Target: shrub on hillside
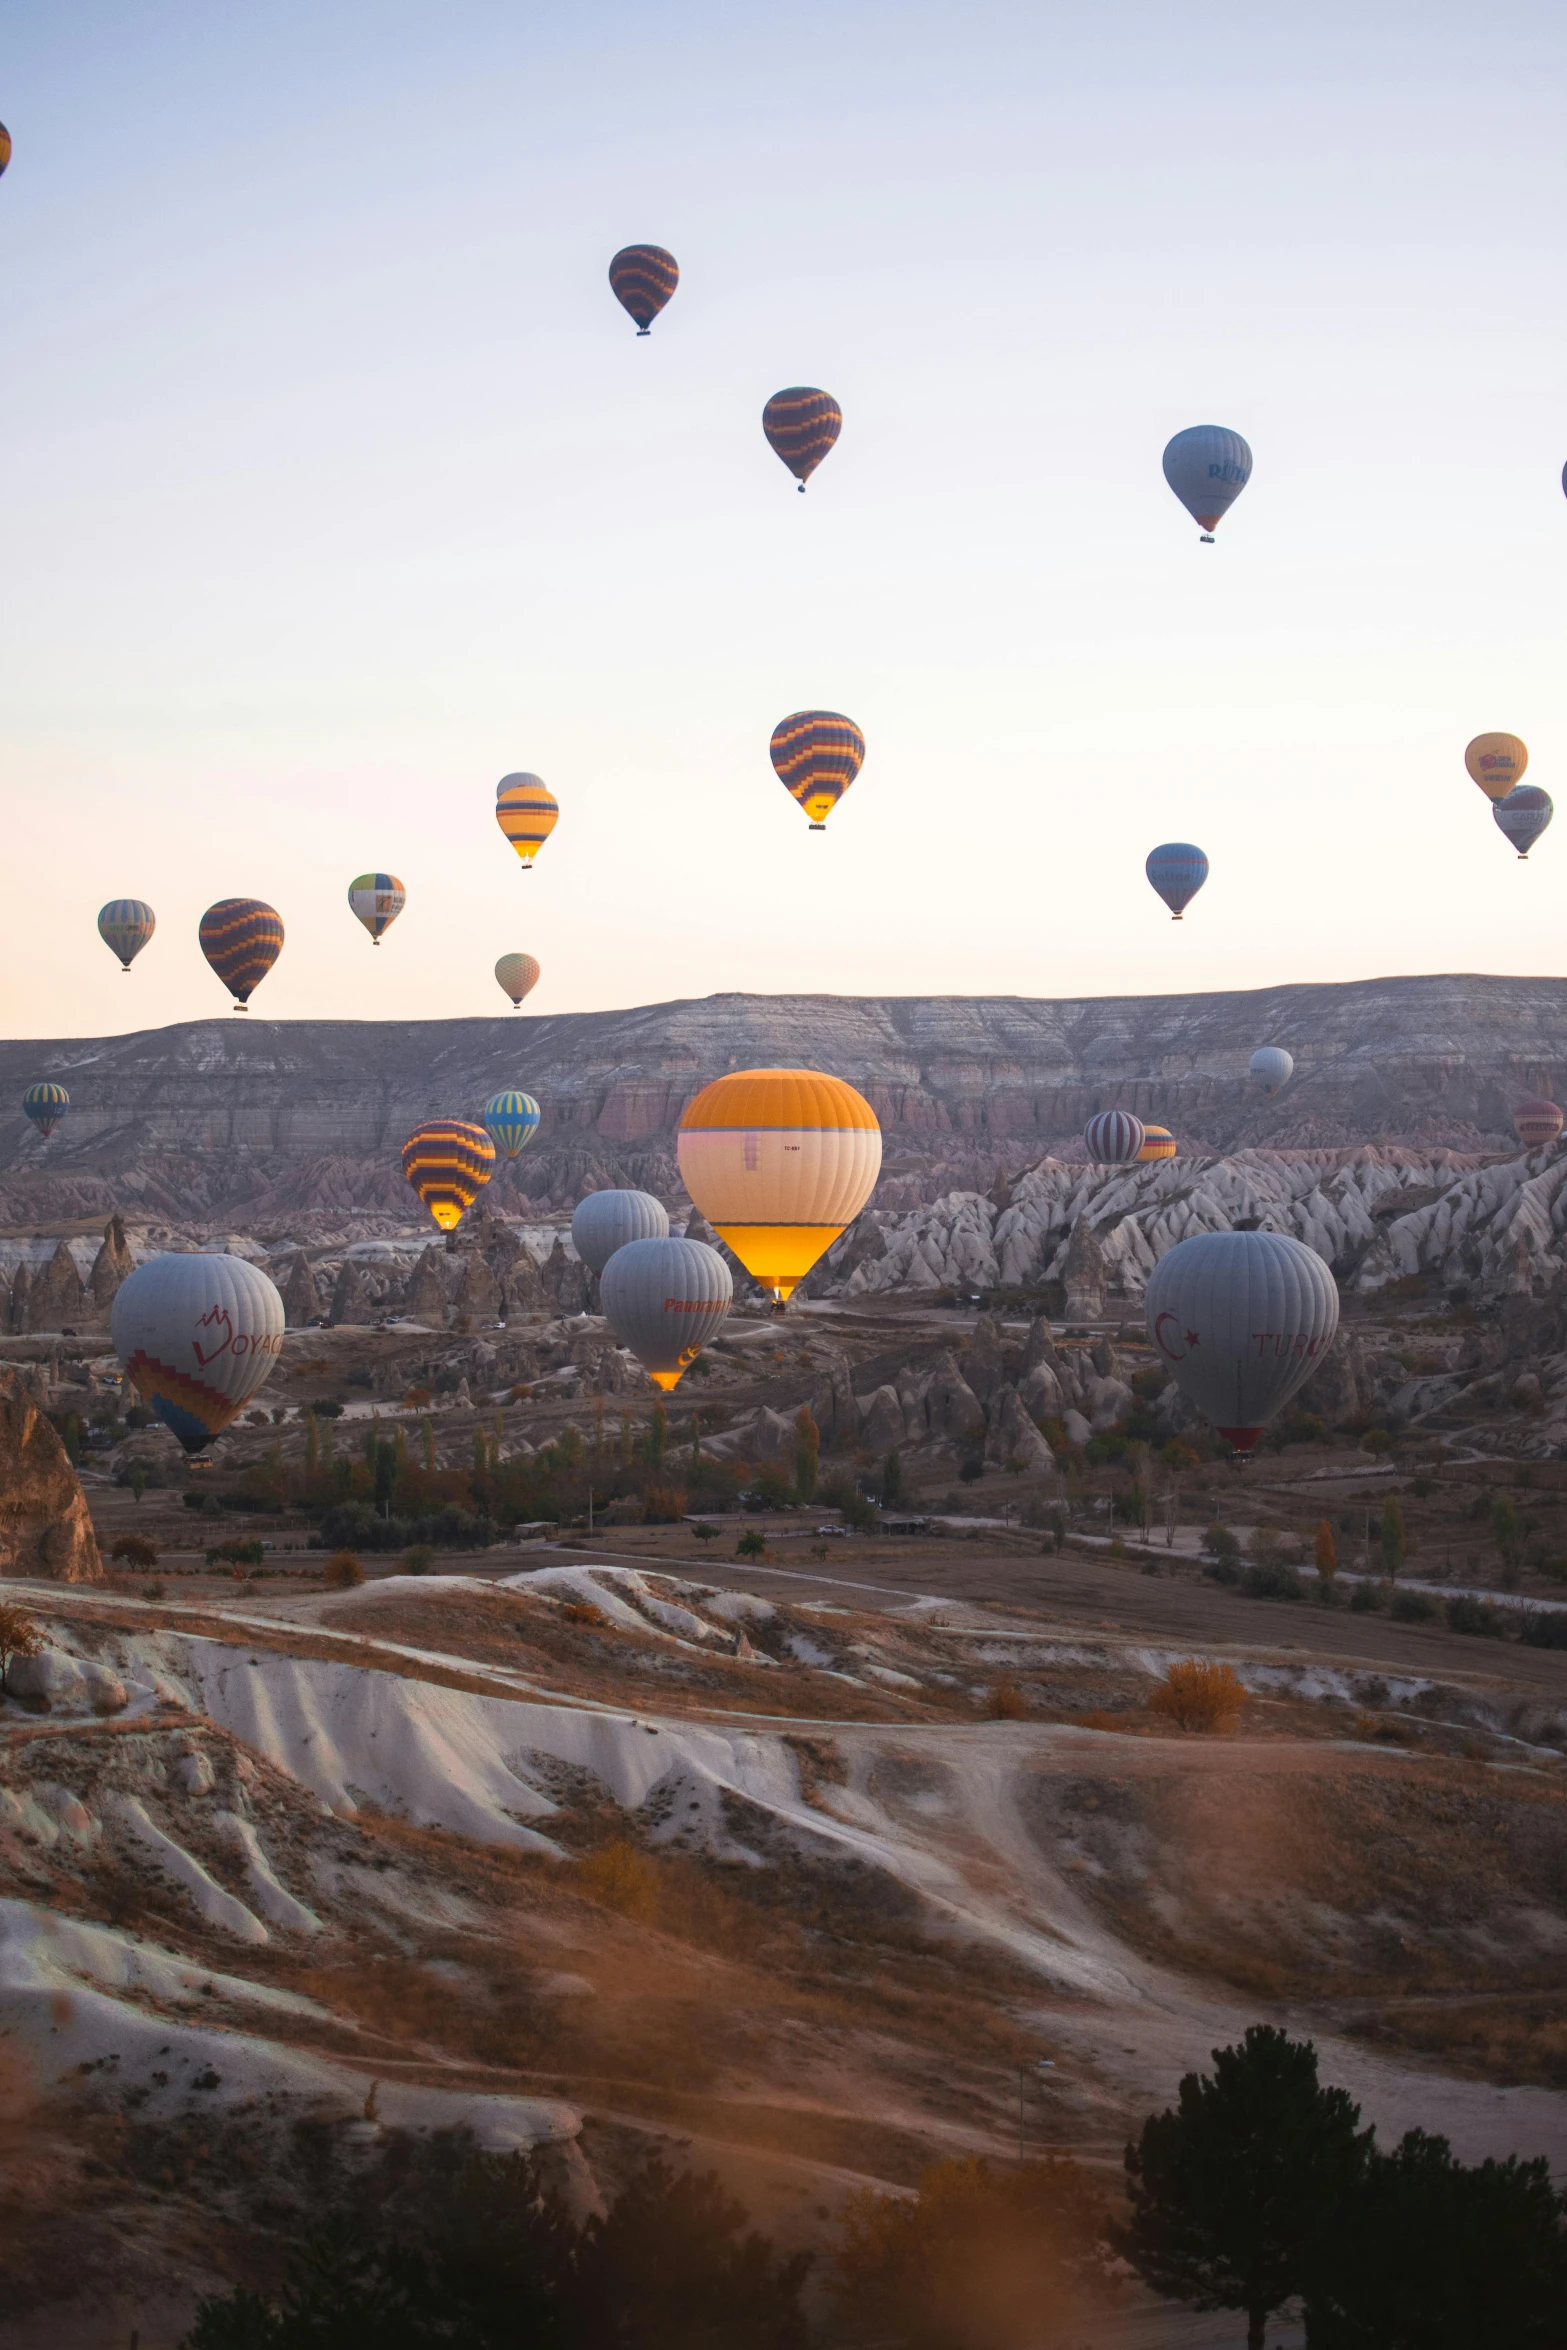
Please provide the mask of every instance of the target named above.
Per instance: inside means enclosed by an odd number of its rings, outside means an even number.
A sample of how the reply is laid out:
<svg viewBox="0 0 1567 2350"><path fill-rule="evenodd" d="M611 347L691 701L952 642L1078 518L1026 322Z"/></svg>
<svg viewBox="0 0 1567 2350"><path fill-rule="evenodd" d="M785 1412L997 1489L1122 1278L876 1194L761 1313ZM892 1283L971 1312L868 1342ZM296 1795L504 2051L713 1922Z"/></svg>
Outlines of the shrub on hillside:
<svg viewBox="0 0 1567 2350"><path fill-rule="evenodd" d="M205 1556L207 1565L226 1564L233 1566L258 1566L264 1563L265 1553L263 1544L258 1539L230 1541L207 1548Z"/></svg>
<svg viewBox="0 0 1567 2350"><path fill-rule="evenodd" d="M1427 1593L1407 1589L1394 1591L1390 1604L1390 1614L1393 1620L1401 1622L1430 1622L1436 1619L1438 1611L1436 1603Z"/></svg>
<svg viewBox="0 0 1567 2350"><path fill-rule="evenodd" d="M643 1519L646 1524L679 1523L686 1515L687 1497L685 1490L679 1487L653 1484L646 1489L643 1499Z"/></svg>
<svg viewBox="0 0 1567 2350"><path fill-rule="evenodd" d="M1188 1732L1209 1733L1230 1727L1238 1718L1248 1699L1247 1691L1230 1666L1205 1660L1189 1659L1172 1665L1149 1699L1149 1711Z"/></svg>
<svg viewBox="0 0 1567 2350"><path fill-rule="evenodd" d="M1020 1720L1028 1718L1029 1707L1024 1693L1010 1676L1001 1675L988 1692L986 1711L989 1718L995 1720Z"/></svg>
<svg viewBox="0 0 1567 2350"><path fill-rule="evenodd" d="M128 1533L118 1538L111 1551L111 1559L125 1562L128 1567L145 1570L156 1566L160 1555L157 1546L150 1538Z"/></svg>
<svg viewBox="0 0 1567 2350"><path fill-rule="evenodd" d="M1294 1567L1280 1558L1267 1558L1248 1563L1240 1573L1239 1588L1244 1596L1261 1599L1299 1600L1303 1594L1300 1579Z"/></svg>
<svg viewBox="0 0 1567 2350"><path fill-rule="evenodd" d="M330 1585L337 1588L353 1588L366 1581L366 1571L360 1559L351 1549L340 1549L327 1561L323 1571L323 1578Z"/></svg>
<svg viewBox="0 0 1567 2350"><path fill-rule="evenodd" d="M1448 1629L1454 1632L1500 1638L1504 1636L1506 1627L1503 1611L1468 1594L1458 1594L1447 1600L1444 1612Z"/></svg>
<svg viewBox="0 0 1567 2350"><path fill-rule="evenodd" d="M1542 1649L1567 1649L1567 1610L1547 1609L1531 1609L1521 1612L1520 1637L1525 1644Z"/></svg>

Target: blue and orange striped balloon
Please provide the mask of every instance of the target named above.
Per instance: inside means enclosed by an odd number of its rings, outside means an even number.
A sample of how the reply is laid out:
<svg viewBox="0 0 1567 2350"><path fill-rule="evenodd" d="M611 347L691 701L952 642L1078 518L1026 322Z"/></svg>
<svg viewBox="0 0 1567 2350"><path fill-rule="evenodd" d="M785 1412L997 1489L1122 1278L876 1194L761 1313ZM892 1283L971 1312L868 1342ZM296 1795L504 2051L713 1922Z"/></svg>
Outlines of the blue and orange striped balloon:
<svg viewBox="0 0 1567 2350"><path fill-rule="evenodd" d="M770 757L783 785L807 813L812 830L824 829L826 819L858 775L865 756L865 738L856 723L839 712L818 710L796 712L778 723L770 739Z"/></svg>
<svg viewBox="0 0 1567 2350"><path fill-rule="evenodd" d="M521 1091L507 1090L496 1094L487 1104L483 1116L483 1123L494 1144L509 1159L515 1159L531 1140L540 1124L540 1106L532 1097Z"/></svg>
<svg viewBox="0 0 1567 2350"><path fill-rule="evenodd" d="M494 1145L484 1128L464 1121L432 1120L420 1125L406 1141L401 1153L404 1175L442 1232L453 1230L493 1173L496 1155Z"/></svg>
<svg viewBox="0 0 1567 2350"><path fill-rule="evenodd" d="M1152 851L1146 860L1145 871L1150 884L1171 910L1173 920L1181 921L1185 907L1203 886L1209 874L1209 861L1201 849L1189 843L1166 843Z"/></svg>
<svg viewBox="0 0 1567 2350"><path fill-rule="evenodd" d="M1100 1113L1089 1119L1084 1131L1084 1139L1091 1158L1097 1163L1108 1165L1128 1164L1136 1161L1144 1146L1147 1132L1142 1122L1133 1114L1118 1109Z"/></svg>
<svg viewBox="0 0 1567 2350"><path fill-rule="evenodd" d="M663 248L650 244L635 244L619 250L611 260L607 276L616 297L637 325L639 336L648 335L653 321L671 298L679 282L679 267L673 255Z"/></svg>
<svg viewBox="0 0 1567 2350"><path fill-rule="evenodd" d="M809 477L833 448L842 428L842 412L837 402L824 391L814 387L793 386L776 393L766 403L763 414L763 430L771 448L797 480L802 495Z"/></svg>
<svg viewBox="0 0 1567 2350"><path fill-rule="evenodd" d="M558 803L538 775L523 771L506 775L497 786L496 821L521 860L525 871L530 869L534 856L555 828L559 813Z"/></svg>
<svg viewBox="0 0 1567 2350"><path fill-rule="evenodd" d="M199 940L204 957L235 999L234 1010L245 1011L251 994L275 963L284 945L284 927L276 910L262 901L238 898L216 902L200 919Z"/></svg>
<svg viewBox="0 0 1567 2350"><path fill-rule="evenodd" d="M122 973L129 975L131 962L151 938L156 927L153 909L143 901L121 899L108 902L100 911L97 922L100 936L122 963Z"/></svg>
<svg viewBox="0 0 1567 2350"><path fill-rule="evenodd" d="M69 1107L69 1095L63 1087L51 1080L33 1084L23 1096L22 1105L24 1113L46 1140Z"/></svg>

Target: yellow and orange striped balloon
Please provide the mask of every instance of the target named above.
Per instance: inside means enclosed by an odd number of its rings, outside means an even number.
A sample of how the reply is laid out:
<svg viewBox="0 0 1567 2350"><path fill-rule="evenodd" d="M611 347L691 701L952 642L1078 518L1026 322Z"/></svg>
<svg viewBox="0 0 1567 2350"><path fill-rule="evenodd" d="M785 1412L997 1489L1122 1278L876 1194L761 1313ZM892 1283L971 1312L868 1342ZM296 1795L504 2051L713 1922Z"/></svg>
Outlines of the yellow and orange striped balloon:
<svg viewBox="0 0 1567 2350"><path fill-rule="evenodd" d="M1169 1130L1157 1125L1144 1125L1144 1143L1137 1155L1136 1163L1152 1163L1172 1159L1177 1155L1177 1143Z"/></svg>
<svg viewBox="0 0 1567 2350"><path fill-rule="evenodd" d="M722 1077L697 1093L680 1120L676 1146L680 1171L694 1203L762 1287L784 1302L812 1266L868 1203L880 1171L883 1138L870 1103L842 1079L808 1070L751 1070Z"/></svg>
<svg viewBox="0 0 1567 2350"><path fill-rule="evenodd" d="M452 1231L492 1174L496 1159L495 1146L484 1127L457 1120L430 1120L419 1126L404 1144L401 1155L404 1175L442 1232Z"/></svg>
<svg viewBox="0 0 1567 2350"><path fill-rule="evenodd" d="M497 787L496 820L506 839L510 842L526 870L555 827L559 813L558 803L538 776L524 771L506 775Z"/></svg>

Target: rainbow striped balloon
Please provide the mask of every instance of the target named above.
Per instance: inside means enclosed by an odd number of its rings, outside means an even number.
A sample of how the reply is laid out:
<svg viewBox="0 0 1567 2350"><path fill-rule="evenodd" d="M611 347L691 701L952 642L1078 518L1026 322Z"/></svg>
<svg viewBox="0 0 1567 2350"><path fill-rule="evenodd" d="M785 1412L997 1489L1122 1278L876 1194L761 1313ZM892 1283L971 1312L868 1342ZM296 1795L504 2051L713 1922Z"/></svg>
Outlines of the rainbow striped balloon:
<svg viewBox="0 0 1567 2350"><path fill-rule="evenodd" d="M1154 849L1146 859L1145 870L1149 883L1172 911L1172 920L1181 921L1185 907L1203 886L1209 874L1209 861L1201 849L1189 843L1168 843Z"/></svg>
<svg viewBox="0 0 1567 2350"><path fill-rule="evenodd" d="M276 910L262 901L238 898L216 902L201 918L198 939L207 962L234 997L236 1010L245 1011L251 993L271 969L284 945L284 927Z"/></svg>
<svg viewBox="0 0 1567 2350"><path fill-rule="evenodd" d="M679 267L672 253L653 244L635 244L622 249L612 258L608 271L609 281L618 301L636 323L640 337L647 335L655 318L669 302L679 282Z"/></svg>
<svg viewBox="0 0 1567 2350"><path fill-rule="evenodd" d="M32 1085L23 1096L22 1105L24 1113L46 1140L69 1107L69 1096L65 1089L51 1080Z"/></svg>
<svg viewBox="0 0 1567 2350"><path fill-rule="evenodd" d="M1089 1118L1083 1136L1092 1160L1103 1165L1129 1164L1136 1161L1143 1149L1147 1130L1133 1114L1120 1110L1111 1110Z"/></svg>
<svg viewBox="0 0 1567 2350"><path fill-rule="evenodd" d="M541 1114L539 1104L524 1092L510 1090L497 1093L488 1103L483 1114L484 1126L495 1145L509 1159L515 1159L532 1139L539 1125Z"/></svg>
<svg viewBox="0 0 1567 2350"><path fill-rule="evenodd" d="M378 946L384 932L403 910L406 903L406 891L400 879L393 874L376 872L358 875L350 884L347 895L352 912L370 934L373 944Z"/></svg>
<svg viewBox="0 0 1567 2350"><path fill-rule="evenodd" d="M808 478L834 446L842 428L842 413L836 401L826 392L814 387L792 386L771 396L763 410L763 430L774 452L796 478L802 495Z"/></svg>
<svg viewBox="0 0 1567 2350"><path fill-rule="evenodd" d="M781 782L809 816L811 830L825 829L825 821L859 773L865 754L865 738L856 724L841 713L819 710L796 712L777 724L770 739L770 757Z"/></svg>
<svg viewBox="0 0 1567 2350"><path fill-rule="evenodd" d="M453 1230L494 1171L496 1152L490 1137L481 1126L454 1120L431 1120L418 1127L405 1143L401 1152L404 1175L442 1232Z"/></svg>
<svg viewBox="0 0 1567 2350"><path fill-rule="evenodd" d="M128 975L132 961L151 938L156 926L153 910L143 900L122 899L111 901L100 910L98 921L100 936L122 963L123 974Z"/></svg>
<svg viewBox="0 0 1567 2350"><path fill-rule="evenodd" d="M539 777L526 771L506 775L497 787L496 821L527 871L535 855L554 829L559 815L558 803Z"/></svg>

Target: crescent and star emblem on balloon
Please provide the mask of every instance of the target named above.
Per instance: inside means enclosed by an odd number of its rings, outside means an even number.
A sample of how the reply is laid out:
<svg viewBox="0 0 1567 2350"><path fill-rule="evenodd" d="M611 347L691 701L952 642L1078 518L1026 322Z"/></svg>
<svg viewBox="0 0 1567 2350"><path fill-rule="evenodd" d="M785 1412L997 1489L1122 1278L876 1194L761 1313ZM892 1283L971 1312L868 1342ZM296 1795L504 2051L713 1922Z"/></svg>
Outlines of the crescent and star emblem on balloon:
<svg viewBox="0 0 1567 2350"><path fill-rule="evenodd" d="M1188 1329L1182 1333L1180 1319L1173 1312L1165 1311L1158 1316L1153 1333L1155 1344L1168 1360L1173 1362L1183 1359L1185 1354L1197 1348L1200 1343L1198 1333ZM1164 1328L1166 1324L1172 1325L1178 1337L1185 1340L1180 1352L1176 1351Z"/></svg>

